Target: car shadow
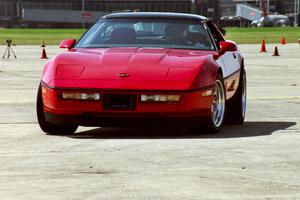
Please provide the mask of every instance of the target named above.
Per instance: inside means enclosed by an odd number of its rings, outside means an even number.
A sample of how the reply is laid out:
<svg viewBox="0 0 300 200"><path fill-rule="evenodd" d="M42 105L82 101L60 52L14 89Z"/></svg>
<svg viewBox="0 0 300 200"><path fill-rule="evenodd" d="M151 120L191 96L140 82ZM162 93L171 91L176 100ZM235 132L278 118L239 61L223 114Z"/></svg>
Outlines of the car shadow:
<svg viewBox="0 0 300 200"><path fill-rule="evenodd" d="M162 128L141 128L137 129L111 128L98 128L76 133L76 134L66 136L75 139L190 139L213 138L233 138L252 137L265 136L270 135L276 131L285 130L297 124L294 122L245 122L244 125L236 126L237 125L231 126L225 125L221 132L214 134L210 134L206 132L193 133L189 133L186 129Z"/></svg>

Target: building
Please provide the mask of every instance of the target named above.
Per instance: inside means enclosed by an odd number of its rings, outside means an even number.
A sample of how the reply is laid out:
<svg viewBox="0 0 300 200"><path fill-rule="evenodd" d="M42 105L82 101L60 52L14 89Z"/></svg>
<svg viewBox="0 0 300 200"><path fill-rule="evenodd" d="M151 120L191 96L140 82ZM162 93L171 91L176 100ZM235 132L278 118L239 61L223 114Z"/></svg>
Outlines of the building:
<svg viewBox="0 0 300 200"><path fill-rule="evenodd" d="M15 23L20 17L18 12L19 8L18 9L16 1L12 0L0 0L0 26L2 26L6 27L12 25L12 23Z"/></svg>
<svg viewBox="0 0 300 200"><path fill-rule="evenodd" d="M261 1L259 0L221 0L220 5L222 24L230 24L233 26L238 26L238 24L242 22L237 18L236 19L237 9L237 5L239 4L243 4L247 5L242 7L246 7L259 8L261 7ZM264 0L267 11L270 14L280 14L287 15L290 19L293 23L294 22L295 10L295 3L299 2L299 0ZM300 9L298 5L298 10L296 10L296 16L298 19L299 22L300 20L300 14L299 16ZM244 22L249 25L250 20L248 23ZM259 18L261 17L260 15Z"/></svg>
<svg viewBox="0 0 300 200"><path fill-rule="evenodd" d="M270 1L264 0L270 13L277 13L289 15L294 14L294 7L295 9L294 3L295 5L295 0L268 0ZM236 12L236 4L246 4L251 6L260 7L260 0L221 0L220 7L221 11L222 11L221 15L224 17L225 16L235 16ZM269 4L266 3L269 2Z"/></svg>
<svg viewBox="0 0 300 200"><path fill-rule="evenodd" d="M216 20L218 20L220 16L219 4L219 0L63 0L65 1L57 0L0 0L0 26L9 27L14 27L19 26L28 27L67 28L86 27L98 20L101 16L115 12L133 11L154 12L170 12L193 13L200 14Z"/></svg>

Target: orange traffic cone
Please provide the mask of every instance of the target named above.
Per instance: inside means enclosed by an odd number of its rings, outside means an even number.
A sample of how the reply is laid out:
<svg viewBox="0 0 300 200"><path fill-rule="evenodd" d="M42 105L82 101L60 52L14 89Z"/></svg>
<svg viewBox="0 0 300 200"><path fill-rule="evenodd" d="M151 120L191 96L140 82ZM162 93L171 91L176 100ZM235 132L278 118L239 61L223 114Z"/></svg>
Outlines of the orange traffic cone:
<svg viewBox="0 0 300 200"><path fill-rule="evenodd" d="M266 45L265 40L262 40L261 49L260 48L260 53L267 52L266 49Z"/></svg>
<svg viewBox="0 0 300 200"><path fill-rule="evenodd" d="M283 36L281 42L281 44L284 44L282 45L286 44L285 39L285 37Z"/></svg>
<svg viewBox="0 0 300 200"><path fill-rule="evenodd" d="M45 48L43 48L42 52L41 59L48 59Z"/></svg>
<svg viewBox="0 0 300 200"><path fill-rule="evenodd" d="M44 41L43 39L41 46L43 48L47 47L46 46L45 42Z"/></svg>
<svg viewBox="0 0 300 200"><path fill-rule="evenodd" d="M273 56L281 56L279 54L278 47L276 46L274 51Z"/></svg>
<svg viewBox="0 0 300 200"><path fill-rule="evenodd" d="M45 48L46 46L45 42L44 41L43 39L41 46L43 48L42 52L41 59L48 59Z"/></svg>

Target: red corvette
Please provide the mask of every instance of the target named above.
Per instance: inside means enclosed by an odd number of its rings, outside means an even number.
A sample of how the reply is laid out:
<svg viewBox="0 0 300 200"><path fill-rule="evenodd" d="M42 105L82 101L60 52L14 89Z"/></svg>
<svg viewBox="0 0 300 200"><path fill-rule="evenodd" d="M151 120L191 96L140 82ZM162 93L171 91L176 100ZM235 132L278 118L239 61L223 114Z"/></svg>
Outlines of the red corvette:
<svg viewBox="0 0 300 200"><path fill-rule="evenodd" d="M192 131L199 130L200 127L205 127L209 130L215 132L219 131L225 121L234 124L240 124L244 123L246 104L246 77L243 58L239 52L234 42L225 40L219 29L210 21L206 18L198 15L170 13L144 13L127 13L111 14L103 17L89 30L82 37L79 41L69 39L61 42L60 47L69 49L66 53L61 53L47 63L44 69L37 99L37 113L39 125L43 131L49 134L65 134L74 133L78 126L126 127L149 126L180 126L185 127Z"/></svg>

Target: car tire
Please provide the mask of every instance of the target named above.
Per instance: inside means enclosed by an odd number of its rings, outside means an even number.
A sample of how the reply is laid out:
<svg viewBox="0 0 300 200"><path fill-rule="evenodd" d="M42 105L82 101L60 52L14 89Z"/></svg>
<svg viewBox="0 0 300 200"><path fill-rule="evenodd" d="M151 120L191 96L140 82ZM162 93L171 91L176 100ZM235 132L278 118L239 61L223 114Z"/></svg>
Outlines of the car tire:
<svg viewBox="0 0 300 200"><path fill-rule="evenodd" d="M224 83L223 78L221 74L218 74L217 78L215 82L215 87L213 95L213 101L211 109L211 115L206 118L206 123L205 125L189 128L189 132L196 133L218 133L221 129L222 128L225 115L226 101L226 95Z"/></svg>
<svg viewBox="0 0 300 200"><path fill-rule="evenodd" d="M246 105L247 87L246 71L245 73L244 67L241 71L240 79L238 88L236 93L232 98L227 101L226 106L227 109L225 115L225 119L226 123L231 124L243 124L245 119L246 109Z"/></svg>
<svg viewBox="0 0 300 200"><path fill-rule="evenodd" d="M38 90L36 106L37 116L39 125L42 130L46 133L52 135L62 135L73 134L77 130L78 126L74 125L70 126L59 125L47 122L45 118L45 115L43 105L43 103L42 94L41 85Z"/></svg>

